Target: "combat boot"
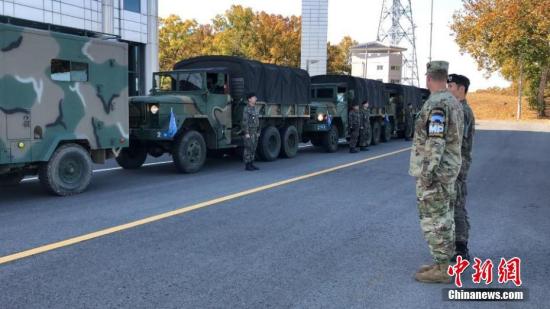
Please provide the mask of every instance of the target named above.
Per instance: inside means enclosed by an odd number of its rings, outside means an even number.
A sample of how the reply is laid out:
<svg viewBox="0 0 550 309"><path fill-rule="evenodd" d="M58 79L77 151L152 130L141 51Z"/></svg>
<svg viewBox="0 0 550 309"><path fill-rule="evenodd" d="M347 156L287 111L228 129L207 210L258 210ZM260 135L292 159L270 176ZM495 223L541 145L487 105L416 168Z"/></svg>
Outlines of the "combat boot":
<svg viewBox="0 0 550 309"><path fill-rule="evenodd" d="M254 169L251 164L252 163L246 163L245 168L245 170L250 171L254 171Z"/></svg>
<svg viewBox="0 0 550 309"><path fill-rule="evenodd" d="M455 248L456 254L452 257L451 261L454 262L456 262L457 256L461 256L463 260L467 260L470 261L471 257L470 258L469 251L467 246L467 242L456 242L455 244Z"/></svg>
<svg viewBox="0 0 550 309"><path fill-rule="evenodd" d="M259 170L259 168L252 163L254 162L251 162L250 165L251 166L253 170Z"/></svg>
<svg viewBox="0 0 550 309"><path fill-rule="evenodd" d="M439 264L435 265L430 269L423 272L416 273L415 278L418 281L426 283L445 283L447 284L452 282L452 278L447 274L447 270L449 265L447 262L443 264Z"/></svg>
<svg viewBox="0 0 550 309"><path fill-rule="evenodd" d="M438 264L433 264L431 265L422 265L417 272L418 273L416 274L421 273L429 270Z"/></svg>

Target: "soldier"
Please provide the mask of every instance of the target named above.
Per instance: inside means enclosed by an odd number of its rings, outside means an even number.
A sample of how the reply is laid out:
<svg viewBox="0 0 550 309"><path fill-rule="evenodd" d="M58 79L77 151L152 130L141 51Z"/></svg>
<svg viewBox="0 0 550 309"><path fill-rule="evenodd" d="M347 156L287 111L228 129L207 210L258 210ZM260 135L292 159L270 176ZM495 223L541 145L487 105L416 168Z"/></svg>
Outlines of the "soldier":
<svg viewBox="0 0 550 309"><path fill-rule="evenodd" d="M360 112L361 114L360 138L359 142L360 150L363 151L368 151L368 147L371 135L370 132L370 116L369 103L366 99L362 104L362 108Z"/></svg>
<svg viewBox="0 0 550 309"><path fill-rule="evenodd" d="M410 141L412 137L414 128L414 111L412 103L408 103L406 108L404 110L404 116L405 136L404 136L406 141Z"/></svg>
<svg viewBox="0 0 550 309"><path fill-rule="evenodd" d="M470 83L469 79L462 75L450 74L447 82L449 91L455 96L462 106L464 114L464 132L461 149L462 163L460 171L455 185L456 197L451 203L454 209L455 229L455 241L456 253L452 260L456 261L456 256L461 255L463 259L470 260L469 250L467 246L468 242L470 226L467 213L465 206L467 193L466 180L469 168L471 164L471 155L473 140L473 136L475 132L475 120L473 112L466 100L466 96Z"/></svg>
<svg viewBox="0 0 550 309"><path fill-rule="evenodd" d="M242 122L242 128L244 135L244 150L243 157L245 164L245 170L250 171L258 170L260 169L253 164L255 158L255 154L257 146L260 133L259 114L255 106L257 99L255 93L249 93L246 95L247 101L247 106L244 108Z"/></svg>
<svg viewBox="0 0 550 309"><path fill-rule="evenodd" d="M361 128L361 113L359 109L359 105L356 103L354 103L348 117L349 124L350 138L349 146L350 148L350 153L358 153L357 146Z"/></svg>
<svg viewBox="0 0 550 309"><path fill-rule="evenodd" d="M416 274L415 279L422 282L439 283L450 283L452 278L446 274L449 263L455 252L454 231L454 213L449 202L453 199L455 182L460 170L461 162L461 148L464 125L461 105L446 87L448 67L448 62L440 61L434 61L427 64L427 71L426 84L431 93L429 98L423 106L415 123L413 146L411 153L409 174L416 178L416 191L421 229L428 243L434 262L431 266L423 265Z"/></svg>

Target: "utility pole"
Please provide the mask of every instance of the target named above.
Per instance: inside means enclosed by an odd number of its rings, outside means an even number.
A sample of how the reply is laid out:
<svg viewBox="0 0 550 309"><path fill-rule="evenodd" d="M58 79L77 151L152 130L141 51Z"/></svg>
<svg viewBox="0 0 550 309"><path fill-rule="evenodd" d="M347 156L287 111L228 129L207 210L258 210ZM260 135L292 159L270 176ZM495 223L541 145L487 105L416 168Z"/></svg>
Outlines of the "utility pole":
<svg viewBox="0 0 550 309"><path fill-rule="evenodd" d="M431 14L430 25L430 29L429 52L429 62L433 61L432 60L432 45L433 27L433 0L431 0Z"/></svg>

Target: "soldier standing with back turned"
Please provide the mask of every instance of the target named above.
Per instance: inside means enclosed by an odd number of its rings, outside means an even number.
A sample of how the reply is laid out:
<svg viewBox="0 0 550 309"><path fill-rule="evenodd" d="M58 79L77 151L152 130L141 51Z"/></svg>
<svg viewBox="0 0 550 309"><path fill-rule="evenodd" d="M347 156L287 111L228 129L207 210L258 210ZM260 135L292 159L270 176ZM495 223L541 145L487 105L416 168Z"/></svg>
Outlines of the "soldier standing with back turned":
<svg viewBox="0 0 550 309"><path fill-rule="evenodd" d="M360 134L361 126L361 113L359 109L359 105L357 103L353 103L351 111L349 113L348 117L350 136L350 140L349 145L350 149L350 153L358 153L357 147Z"/></svg>
<svg viewBox="0 0 550 309"><path fill-rule="evenodd" d="M410 141L412 137L414 128L414 112L412 103L408 103L404 110L405 122L404 120L405 131L405 135L404 137L406 141Z"/></svg>
<svg viewBox="0 0 550 309"><path fill-rule="evenodd" d="M359 141L360 150L363 151L368 151L369 139L371 138L370 129L370 116L369 103L367 100L362 103L362 107L360 112L361 114L360 140Z"/></svg>
<svg viewBox="0 0 550 309"><path fill-rule="evenodd" d="M260 133L259 114L255 107L257 99L256 95L253 93L249 93L246 95L247 101L247 106L244 108L242 122L242 128L244 136L244 150L243 157L245 164L245 170L250 171L258 170L260 169L253 164L255 158L255 154L257 146Z"/></svg>
<svg viewBox="0 0 550 309"><path fill-rule="evenodd" d="M467 213L465 206L467 193L466 181L469 168L471 164L472 157L471 155L473 142L473 138L475 131L475 120L473 112L466 100L466 96L470 83L469 79L462 75L450 74L447 82L449 91L455 96L462 106L464 114L464 134L461 147L462 163L460 171L457 179L455 188L456 192L456 198L451 203L454 209L455 227L455 239L456 253L453 259L454 262L459 254L463 259L470 260L468 245L469 232L470 226Z"/></svg>
<svg viewBox="0 0 550 309"><path fill-rule="evenodd" d="M461 147L464 127L462 106L447 89L448 62L440 61L428 62L427 69L426 84L431 93L430 97L423 106L416 121L413 145L411 153L409 175L416 177L416 194L421 228L430 249L434 264L421 266L415 276L416 281L434 283L450 283L452 278L446 274L451 259L455 252L454 212L450 203L454 196L455 182L461 168Z"/></svg>

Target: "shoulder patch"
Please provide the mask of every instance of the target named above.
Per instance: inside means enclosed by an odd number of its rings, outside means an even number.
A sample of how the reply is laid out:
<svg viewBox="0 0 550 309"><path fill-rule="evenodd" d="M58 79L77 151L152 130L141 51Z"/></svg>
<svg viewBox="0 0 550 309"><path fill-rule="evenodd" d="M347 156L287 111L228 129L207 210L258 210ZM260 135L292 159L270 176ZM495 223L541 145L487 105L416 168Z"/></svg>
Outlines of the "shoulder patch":
<svg viewBox="0 0 550 309"><path fill-rule="evenodd" d="M435 108L431 110L429 118L428 129L428 136L431 137L444 137L445 135L445 112L443 109L439 108Z"/></svg>

